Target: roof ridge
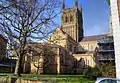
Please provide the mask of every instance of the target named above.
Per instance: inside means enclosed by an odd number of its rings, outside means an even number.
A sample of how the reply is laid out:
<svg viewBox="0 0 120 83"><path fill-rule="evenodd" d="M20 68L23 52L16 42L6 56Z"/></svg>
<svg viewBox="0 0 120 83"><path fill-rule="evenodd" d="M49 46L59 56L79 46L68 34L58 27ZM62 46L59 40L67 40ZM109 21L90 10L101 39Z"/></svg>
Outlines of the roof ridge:
<svg viewBox="0 0 120 83"><path fill-rule="evenodd" d="M109 34L101 34L99 35L88 36L84 36L84 37L80 42L93 41L97 41L107 36Z"/></svg>
<svg viewBox="0 0 120 83"><path fill-rule="evenodd" d="M100 34L96 35L84 36L85 37L97 36L106 35L107 36L109 34L105 33L107 34Z"/></svg>

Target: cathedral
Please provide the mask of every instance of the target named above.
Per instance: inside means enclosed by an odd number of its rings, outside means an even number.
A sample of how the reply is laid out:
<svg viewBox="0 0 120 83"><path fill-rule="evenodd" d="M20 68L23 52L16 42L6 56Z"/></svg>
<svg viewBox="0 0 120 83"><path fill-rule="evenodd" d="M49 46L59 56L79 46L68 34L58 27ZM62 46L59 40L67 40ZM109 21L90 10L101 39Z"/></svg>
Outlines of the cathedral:
<svg viewBox="0 0 120 83"><path fill-rule="evenodd" d="M52 37L50 37L49 41L52 45L52 43L60 45L64 47L72 53L76 53L78 50L79 45L78 47L78 45L81 40L82 40L83 36L83 25L82 10L82 6L79 10L78 6L78 2L79 1L75 0L74 7L72 8L67 8L66 10L64 0L62 6L62 11L61 26L56 29L56 32L53 33Z"/></svg>
<svg viewBox="0 0 120 83"><path fill-rule="evenodd" d="M66 6L64 0L63 0L62 7L61 25L58 27L57 27L55 32L49 37L48 42L41 42L43 43L36 42L28 43L25 48L25 53L22 58L21 68L21 72L25 73L52 74L81 74L84 72L82 71L86 69L89 67L95 67L95 65L101 66L101 63L107 63L105 62L112 63L110 62L115 63L114 44L113 39L113 35L112 22L110 17L110 32L105 34L96 35L90 36L84 36L83 17L83 15L82 6L78 7L78 0L74 0L74 6L71 8L66 8ZM1 60L5 57L6 53L7 40L2 37L2 35L0 35L0 44L1 46L0 51L1 49L0 54L3 56L0 56L0 60ZM15 54L14 51L12 52L13 56Z"/></svg>
<svg viewBox="0 0 120 83"><path fill-rule="evenodd" d="M86 65L93 67L97 64L96 63L94 56L96 55L96 49L99 48L98 41L105 38L109 36L112 36L112 28L110 28L110 33L97 35L89 36L84 36L83 19L82 14L83 14L82 10L82 6L78 7L78 0L75 0L74 2L74 6L71 8L66 8L64 0L63 0L62 7L61 25L61 27L60 25L49 39L49 43L52 44L56 44L61 46L65 48L66 48L67 51L69 51L69 53L73 55L78 61L82 58L83 58L85 62L85 66Z"/></svg>
<svg viewBox="0 0 120 83"><path fill-rule="evenodd" d="M55 32L49 37L48 42L38 43L35 42L33 43L28 44L26 48L26 54L24 54L23 61L22 66L23 64L23 72L25 72L29 73L29 72L33 73L37 72L47 74L53 73L62 74L68 73L69 74L79 74L83 73L83 70L89 67L95 67L95 65L101 65L101 63L106 62L113 62L113 64L115 60L114 57L114 48L113 43L114 45L112 34L112 27L111 25L110 32L111 33L97 35L89 36L84 36L83 19L83 15L82 6L78 7L78 0L75 0L74 2L74 6L71 8L66 8L65 2L63 0L62 7L61 26L57 27ZM32 62L30 61L33 60Z"/></svg>

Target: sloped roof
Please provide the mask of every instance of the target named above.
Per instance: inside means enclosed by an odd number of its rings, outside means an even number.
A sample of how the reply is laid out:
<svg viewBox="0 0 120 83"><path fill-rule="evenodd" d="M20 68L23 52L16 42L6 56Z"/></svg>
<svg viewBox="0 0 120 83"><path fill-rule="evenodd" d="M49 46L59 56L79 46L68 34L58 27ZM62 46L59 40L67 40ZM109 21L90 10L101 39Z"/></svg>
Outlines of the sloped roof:
<svg viewBox="0 0 120 83"><path fill-rule="evenodd" d="M56 44L52 44L45 42L32 42L27 45L28 46L35 45L40 46L38 45L44 46L57 48L61 48L65 49L61 46Z"/></svg>
<svg viewBox="0 0 120 83"><path fill-rule="evenodd" d="M67 37L75 42L76 42L71 36L64 31L63 32L62 28L59 28L60 31L65 35L67 35Z"/></svg>
<svg viewBox="0 0 120 83"><path fill-rule="evenodd" d="M107 36L107 34L102 34L100 35L96 35L90 36L86 36L80 41L82 42L93 41L97 41Z"/></svg>
<svg viewBox="0 0 120 83"><path fill-rule="evenodd" d="M74 40L72 41L76 42L71 36L61 29L63 33L67 35L69 39Z"/></svg>

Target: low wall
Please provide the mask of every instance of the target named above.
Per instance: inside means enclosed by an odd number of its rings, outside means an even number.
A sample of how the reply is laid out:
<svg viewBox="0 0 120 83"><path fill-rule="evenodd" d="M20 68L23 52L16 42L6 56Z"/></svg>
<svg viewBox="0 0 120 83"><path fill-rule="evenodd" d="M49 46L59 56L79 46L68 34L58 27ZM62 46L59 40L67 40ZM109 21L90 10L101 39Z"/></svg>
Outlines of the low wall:
<svg viewBox="0 0 120 83"><path fill-rule="evenodd" d="M38 81L26 80L21 79L23 78L19 78L17 79L18 78L13 78L6 76L0 76L0 83L53 83L51 82L44 82Z"/></svg>
<svg viewBox="0 0 120 83"><path fill-rule="evenodd" d="M6 76L0 76L0 83L11 83L11 78Z"/></svg>

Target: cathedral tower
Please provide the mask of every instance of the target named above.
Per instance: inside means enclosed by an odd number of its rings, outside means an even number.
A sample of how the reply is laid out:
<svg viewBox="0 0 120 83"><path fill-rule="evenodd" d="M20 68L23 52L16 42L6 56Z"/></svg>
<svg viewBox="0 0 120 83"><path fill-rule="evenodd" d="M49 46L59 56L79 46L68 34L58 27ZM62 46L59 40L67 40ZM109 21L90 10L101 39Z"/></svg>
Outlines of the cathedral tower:
<svg viewBox="0 0 120 83"><path fill-rule="evenodd" d="M75 0L74 5L74 7L72 8L65 8L65 4L64 0L63 0L62 9L62 22L61 20L62 24L61 22L62 26L61 27L63 31L64 31L69 35L77 42L81 41L81 40L83 37L83 25L82 12L82 8L81 6L79 10L78 5L78 0Z"/></svg>

